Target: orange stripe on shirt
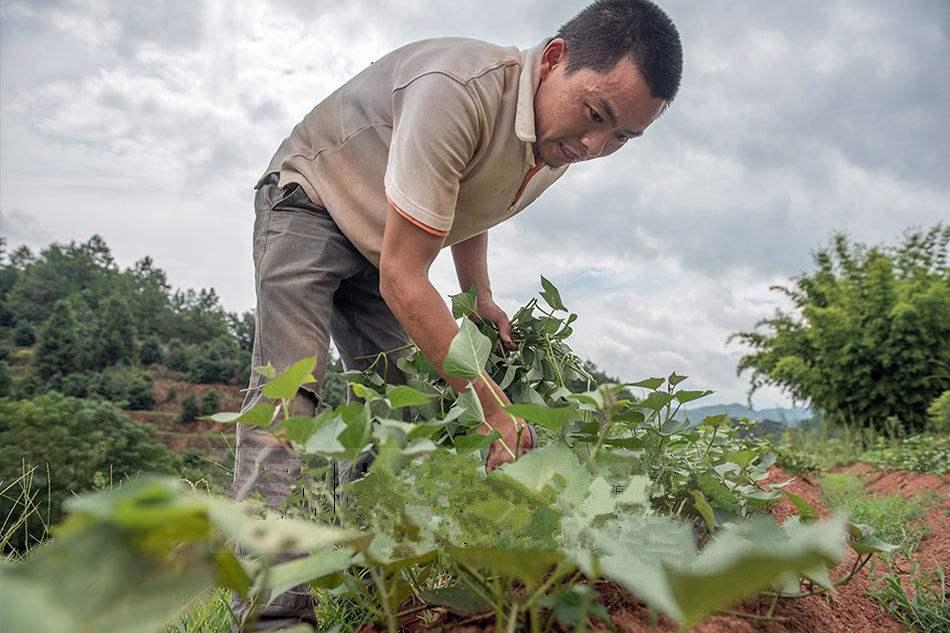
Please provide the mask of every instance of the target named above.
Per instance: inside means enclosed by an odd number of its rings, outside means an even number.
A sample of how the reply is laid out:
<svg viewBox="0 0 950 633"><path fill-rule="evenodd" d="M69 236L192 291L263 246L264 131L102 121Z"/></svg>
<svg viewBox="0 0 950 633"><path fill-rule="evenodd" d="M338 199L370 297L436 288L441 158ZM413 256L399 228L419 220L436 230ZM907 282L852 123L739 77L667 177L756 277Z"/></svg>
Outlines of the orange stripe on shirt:
<svg viewBox="0 0 950 633"><path fill-rule="evenodd" d="M434 236L439 237L445 237L448 235L448 231L441 231L428 226L399 208L392 200L387 197L387 200L391 208L404 218L417 227Z"/></svg>

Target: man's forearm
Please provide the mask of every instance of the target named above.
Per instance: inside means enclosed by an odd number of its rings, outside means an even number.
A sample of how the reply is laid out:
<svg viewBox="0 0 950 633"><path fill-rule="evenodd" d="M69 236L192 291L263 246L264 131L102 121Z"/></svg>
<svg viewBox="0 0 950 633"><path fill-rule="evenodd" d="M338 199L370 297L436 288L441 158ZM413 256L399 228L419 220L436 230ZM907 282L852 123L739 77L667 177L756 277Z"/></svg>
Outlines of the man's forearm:
<svg viewBox="0 0 950 633"><path fill-rule="evenodd" d="M491 290L487 265L487 255L488 233L484 232L452 246L452 254L460 286L463 292L475 286L479 299L491 299Z"/></svg>
<svg viewBox="0 0 950 633"><path fill-rule="evenodd" d="M467 383L465 379L448 375L443 371L442 367L452 341L458 331L456 323L438 292L427 278L422 275L392 280L381 287L385 300L410 337L453 389L459 394L466 389ZM492 381L474 380L474 387L487 414L499 409L498 398L505 404L510 403L504 394ZM490 388L498 397L493 396Z"/></svg>

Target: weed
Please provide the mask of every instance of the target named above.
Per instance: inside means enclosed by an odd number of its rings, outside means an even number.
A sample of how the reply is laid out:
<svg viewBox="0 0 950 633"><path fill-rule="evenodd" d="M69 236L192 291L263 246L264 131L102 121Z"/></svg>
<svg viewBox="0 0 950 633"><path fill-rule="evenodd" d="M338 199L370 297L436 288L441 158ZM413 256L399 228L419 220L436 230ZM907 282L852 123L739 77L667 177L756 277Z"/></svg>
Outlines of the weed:
<svg viewBox="0 0 950 633"><path fill-rule="evenodd" d="M824 499L831 509L836 510L843 509L848 511L852 522L870 525L874 530L874 534L884 540L899 546L901 552L908 557L915 551L920 541L927 533L927 527L918 521L934 503L930 496L872 495L864 493L864 486L860 479L851 474L825 474L820 478Z"/></svg>
<svg viewBox="0 0 950 633"><path fill-rule="evenodd" d="M950 630L950 606L947 602L948 590L944 568L940 568L930 577L920 577L912 580L913 588L909 595L904 589L898 577L892 574L885 577L883 586L869 593L875 599L893 616L910 629L927 633L936 633Z"/></svg>

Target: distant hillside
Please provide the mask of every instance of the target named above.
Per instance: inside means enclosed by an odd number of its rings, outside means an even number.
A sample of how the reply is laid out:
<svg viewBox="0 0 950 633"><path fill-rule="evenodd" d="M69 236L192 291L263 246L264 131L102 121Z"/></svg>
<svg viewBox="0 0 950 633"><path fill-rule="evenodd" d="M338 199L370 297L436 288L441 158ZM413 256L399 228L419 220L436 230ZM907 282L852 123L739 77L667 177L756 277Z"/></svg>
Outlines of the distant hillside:
<svg viewBox="0 0 950 633"><path fill-rule="evenodd" d="M759 410L755 410L738 403L723 405L712 405L686 410L681 410L675 418L680 419L688 418L693 422L701 422L704 417L726 413L731 417L738 418L746 417L760 421L771 420L795 427L804 420L812 418L814 414L809 408L774 408Z"/></svg>

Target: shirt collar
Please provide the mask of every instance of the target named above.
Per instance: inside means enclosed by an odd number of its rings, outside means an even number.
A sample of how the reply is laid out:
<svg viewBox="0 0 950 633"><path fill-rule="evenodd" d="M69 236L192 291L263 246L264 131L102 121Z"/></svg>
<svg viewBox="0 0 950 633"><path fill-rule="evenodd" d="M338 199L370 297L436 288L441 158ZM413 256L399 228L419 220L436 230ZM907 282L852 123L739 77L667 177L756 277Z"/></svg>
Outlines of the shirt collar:
<svg viewBox="0 0 950 633"><path fill-rule="evenodd" d="M518 138L527 143L534 143L536 139L534 108L534 98L536 90L540 82L540 58L547 45L553 38L547 38L534 47L521 51L522 66L519 83L515 123L515 131Z"/></svg>

